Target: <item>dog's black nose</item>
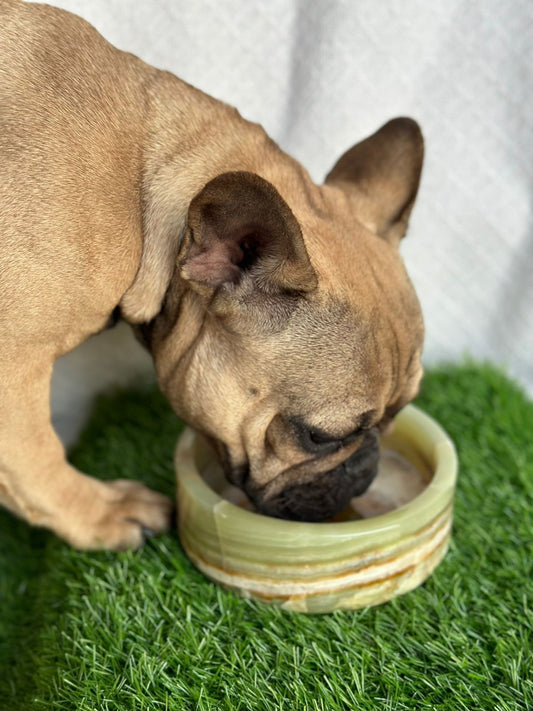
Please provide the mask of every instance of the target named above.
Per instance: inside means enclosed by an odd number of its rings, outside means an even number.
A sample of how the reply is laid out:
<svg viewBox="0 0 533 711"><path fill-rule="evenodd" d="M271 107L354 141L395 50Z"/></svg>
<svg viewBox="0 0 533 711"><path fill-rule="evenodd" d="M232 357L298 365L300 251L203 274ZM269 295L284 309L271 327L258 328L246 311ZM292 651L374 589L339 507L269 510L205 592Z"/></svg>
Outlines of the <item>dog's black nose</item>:
<svg viewBox="0 0 533 711"><path fill-rule="evenodd" d="M377 473L379 454L378 439L376 433L368 432L362 444L356 452L335 469L322 473L314 481L301 484L289 484L271 498L264 500L254 497L254 502L261 513L283 519L313 522L323 521L339 513L347 507L351 498L363 494L370 485Z"/></svg>

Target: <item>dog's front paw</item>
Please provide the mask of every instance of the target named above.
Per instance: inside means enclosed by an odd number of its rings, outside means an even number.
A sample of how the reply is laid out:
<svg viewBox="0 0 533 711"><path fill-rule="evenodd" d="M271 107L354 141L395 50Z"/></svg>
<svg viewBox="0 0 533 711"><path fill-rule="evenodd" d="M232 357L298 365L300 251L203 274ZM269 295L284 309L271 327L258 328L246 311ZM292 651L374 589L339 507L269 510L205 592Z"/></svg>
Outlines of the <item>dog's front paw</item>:
<svg viewBox="0 0 533 711"><path fill-rule="evenodd" d="M108 482L99 482L99 497L87 506L86 515L82 515L76 530L65 536L71 544L80 549L102 549L115 550L138 549L144 542L147 537L170 530L173 510L173 505L170 499L136 481L124 480L116 480Z"/></svg>

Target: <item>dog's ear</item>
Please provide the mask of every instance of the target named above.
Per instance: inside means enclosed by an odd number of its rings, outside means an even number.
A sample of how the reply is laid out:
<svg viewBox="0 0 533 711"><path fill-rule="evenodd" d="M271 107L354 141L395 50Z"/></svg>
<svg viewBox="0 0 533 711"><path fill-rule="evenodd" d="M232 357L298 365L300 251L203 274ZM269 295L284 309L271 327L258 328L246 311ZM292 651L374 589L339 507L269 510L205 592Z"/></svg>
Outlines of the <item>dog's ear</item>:
<svg viewBox="0 0 533 711"><path fill-rule="evenodd" d="M417 123L409 118L398 118L388 122L374 134L351 148L340 158L326 178L326 184L337 186L345 191L353 205L358 219L374 232L396 245L405 234L409 216L415 200L420 180L424 153L424 144L421 131Z"/></svg>
<svg viewBox="0 0 533 711"><path fill-rule="evenodd" d="M237 283L245 272L252 276L257 287L270 292L281 291L304 292L316 288L317 279L306 250L298 222L288 206L272 184L255 174L246 172L223 173L210 182L193 198L188 210L176 205L173 173L166 181L161 178L146 198L145 233L141 263L134 281L121 299L120 305L123 318L134 324L146 323L155 317L160 310L169 284L176 269L199 291L209 291L225 283Z"/></svg>
<svg viewBox="0 0 533 711"><path fill-rule="evenodd" d="M189 208L187 239L179 261L181 276L201 289L212 289L227 284L238 284L244 274L250 275L257 287L266 291L306 292L316 288L317 279L305 247L300 227L297 220L287 204L271 183L251 172L227 172L210 181L192 201Z"/></svg>

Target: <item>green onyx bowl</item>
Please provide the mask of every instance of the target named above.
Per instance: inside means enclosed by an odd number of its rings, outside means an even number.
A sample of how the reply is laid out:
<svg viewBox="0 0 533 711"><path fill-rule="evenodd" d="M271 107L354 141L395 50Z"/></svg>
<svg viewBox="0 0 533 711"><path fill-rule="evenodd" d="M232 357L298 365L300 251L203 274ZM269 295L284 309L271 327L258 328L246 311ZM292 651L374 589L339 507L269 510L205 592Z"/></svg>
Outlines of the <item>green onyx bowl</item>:
<svg viewBox="0 0 533 711"><path fill-rule="evenodd" d="M415 588L425 581L445 555L449 544L457 469L457 459L453 443L438 423L411 404L397 416L392 431L381 439L380 473L366 494L353 500L350 509L331 522L309 523L280 520L254 512L242 493L228 485L210 447L202 437L190 429L184 430L177 445L175 458L179 536L185 552L194 565L210 579L246 597L280 605L283 609L309 613L324 613L339 609L351 609L380 604Z"/></svg>

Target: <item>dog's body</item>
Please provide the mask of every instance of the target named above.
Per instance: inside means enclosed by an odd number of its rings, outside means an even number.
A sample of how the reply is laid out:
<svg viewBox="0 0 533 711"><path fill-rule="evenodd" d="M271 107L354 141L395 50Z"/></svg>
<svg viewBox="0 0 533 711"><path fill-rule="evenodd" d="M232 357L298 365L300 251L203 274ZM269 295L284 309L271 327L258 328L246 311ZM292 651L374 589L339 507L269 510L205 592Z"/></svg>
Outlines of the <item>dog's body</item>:
<svg viewBox="0 0 533 711"><path fill-rule="evenodd" d="M160 384L178 413L213 440L230 479L242 486L265 512L298 518L327 516L369 484L375 471L376 428L416 394L421 373L422 325L419 306L397 251L416 194L422 162L422 140L415 122L399 118L344 155L320 187L256 125L244 121L234 109L112 47L85 21L61 10L14 0L0 0L0 502L30 522L50 528L79 548L139 546L145 529L160 531L168 527L170 502L134 482L101 483L71 468L50 423L49 386L54 360L103 328L117 311L126 321L141 328L153 355Z"/></svg>

